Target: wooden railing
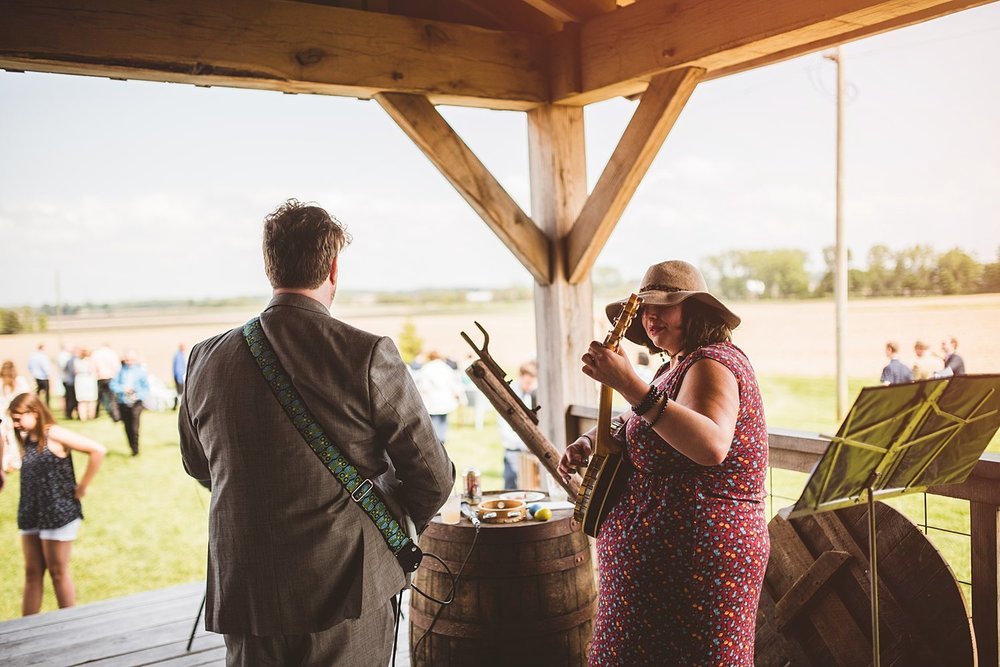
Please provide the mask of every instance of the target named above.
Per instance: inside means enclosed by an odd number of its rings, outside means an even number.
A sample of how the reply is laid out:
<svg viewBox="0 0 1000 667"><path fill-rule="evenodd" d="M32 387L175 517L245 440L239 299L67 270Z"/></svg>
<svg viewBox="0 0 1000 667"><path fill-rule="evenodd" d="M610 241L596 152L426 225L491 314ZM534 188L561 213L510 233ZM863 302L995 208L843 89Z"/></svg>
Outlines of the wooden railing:
<svg viewBox="0 0 1000 667"><path fill-rule="evenodd" d="M971 556L972 616L980 665L1000 665L1000 616L997 611L1000 592L1000 572L998 568L1000 557L1000 455L984 454L964 484L934 487L928 490L927 494L962 499L969 503ZM816 434L776 429L770 429L769 434L769 461L770 467L807 473L811 471L829 445L830 439ZM567 413L567 433L581 433L596 424L597 410L591 407L571 406Z"/></svg>

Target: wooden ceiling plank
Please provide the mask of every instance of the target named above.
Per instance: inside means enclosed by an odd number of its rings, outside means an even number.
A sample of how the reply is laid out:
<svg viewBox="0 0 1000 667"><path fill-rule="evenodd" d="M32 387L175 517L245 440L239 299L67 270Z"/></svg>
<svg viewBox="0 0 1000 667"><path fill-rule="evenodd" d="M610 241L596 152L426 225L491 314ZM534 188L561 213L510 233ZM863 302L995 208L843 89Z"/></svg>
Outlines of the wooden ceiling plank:
<svg viewBox="0 0 1000 667"><path fill-rule="evenodd" d="M771 53L759 59L753 59L737 63L733 66L714 69L706 75L706 80L718 78L797 57L804 54L821 50L841 44L868 37L929 20L970 8L969 0L953 0L942 5L937 5L926 10L904 15L891 20L881 22L876 28L867 26L832 37L794 46L784 50Z"/></svg>
<svg viewBox="0 0 1000 667"><path fill-rule="evenodd" d="M666 70L697 66L708 71L707 78L713 78L716 71L734 73L893 28L916 23L994 0L826 0L817 3L798 0L677 0L669 2L645 0L590 19L582 26L579 49L582 93L557 87L561 77L553 76L552 101L556 104L586 104L619 95L639 93L649 78Z"/></svg>
<svg viewBox="0 0 1000 667"><path fill-rule="evenodd" d="M378 93L373 97L457 190L540 284L544 285L550 283L550 240L523 211L486 167L427 99L423 96L400 93Z"/></svg>
<svg viewBox="0 0 1000 667"><path fill-rule="evenodd" d="M615 150L570 232L565 238L568 279L572 283L580 282L588 275L616 225L697 84L704 77L705 71L697 68L689 68L658 75L651 81Z"/></svg>
<svg viewBox="0 0 1000 667"><path fill-rule="evenodd" d="M520 0L489 0L485 3L481 0L451 0L493 23L489 27L505 30L520 31L547 35L556 33L563 28L563 23L546 15ZM435 0L435 6L443 8L439 0ZM447 15L441 15L441 20L448 20Z"/></svg>
<svg viewBox="0 0 1000 667"><path fill-rule="evenodd" d="M616 4L614 0L520 0L526 4L562 23L581 22L616 9Z"/></svg>
<svg viewBox="0 0 1000 667"><path fill-rule="evenodd" d="M30 3L4 3L0 32L0 68L276 90L297 93L316 93L368 98L378 91L421 93L439 101L492 108L526 110L548 100L547 66L543 38L525 33L500 31L379 13L276 0L206 3L199 0L146 1L124 0L34 0Z"/></svg>

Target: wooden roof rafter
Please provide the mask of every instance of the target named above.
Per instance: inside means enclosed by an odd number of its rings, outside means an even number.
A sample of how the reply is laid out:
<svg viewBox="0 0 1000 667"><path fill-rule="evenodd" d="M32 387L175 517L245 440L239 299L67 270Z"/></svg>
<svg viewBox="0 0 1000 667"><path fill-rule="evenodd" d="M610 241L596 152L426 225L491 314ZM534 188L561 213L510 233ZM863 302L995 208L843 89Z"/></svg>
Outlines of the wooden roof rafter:
<svg viewBox="0 0 1000 667"><path fill-rule="evenodd" d="M566 232L553 241L523 211L427 99L421 96L381 92L374 97L529 271L541 286L553 281L551 257L565 264L560 267L569 283L576 284L585 279L645 174L698 83L704 75L704 70L690 68L684 70L664 73L654 78L644 95L592 193L586 197L578 216ZM553 242L561 244L556 255L552 251Z"/></svg>
<svg viewBox="0 0 1000 667"><path fill-rule="evenodd" d="M514 200L434 107L425 97L399 93L379 93L374 98L441 172L542 286L551 283L551 242Z"/></svg>
<svg viewBox="0 0 1000 667"><path fill-rule="evenodd" d="M582 105L612 97L642 93L651 78L665 71L693 68L704 69L708 80L986 3L992 0L690 0L645 0L630 5L624 0L315 0L308 2L245 0L238 3L194 0L3 0L0 4L0 68L239 87L369 98L380 91L425 95L431 102L524 111L546 104ZM502 21L518 29L486 29L476 25L421 18L420 12L462 18L462 7L479 14L481 22ZM342 8L336 4L363 6L366 10ZM501 2L512 11L509 18L500 9Z"/></svg>
<svg viewBox="0 0 1000 667"><path fill-rule="evenodd" d="M705 71L695 68L662 73L651 81L602 174L566 238L566 274L570 283L577 283L587 276L670 131L700 80L704 77Z"/></svg>
<svg viewBox="0 0 1000 667"><path fill-rule="evenodd" d="M578 39L555 43L555 49L572 49L572 54L549 54L554 67L574 67L574 74L551 73L551 104L586 104L616 96L640 94L651 77L668 70L692 67L706 69L706 80L766 65L842 43L992 2L994 0L825 0L821 3L798 0L675 0L668 2L646 0L595 17L580 26Z"/></svg>
<svg viewBox="0 0 1000 667"><path fill-rule="evenodd" d="M492 30L466 25L307 3L272 0L248 0L235 3L205 2L198 0L35 0L22 4L0 3L0 68L135 79L368 98L381 91L422 94L436 102L503 109L525 110L546 102L549 95L543 38L526 33Z"/></svg>
<svg viewBox="0 0 1000 667"><path fill-rule="evenodd" d="M581 23L593 17L613 11L616 7L616 0L521 0L548 16L562 23Z"/></svg>

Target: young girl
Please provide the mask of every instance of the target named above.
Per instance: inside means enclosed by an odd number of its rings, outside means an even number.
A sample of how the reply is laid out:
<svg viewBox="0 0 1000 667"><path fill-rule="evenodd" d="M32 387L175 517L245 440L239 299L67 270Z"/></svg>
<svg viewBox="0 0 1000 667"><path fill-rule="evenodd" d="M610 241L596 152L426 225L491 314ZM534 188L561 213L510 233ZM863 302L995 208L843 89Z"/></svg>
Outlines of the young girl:
<svg viewBox="0 0 1000 667"><path fill-rule="evenodd" d="M83 517L80 501L103 461L106 449L97 442L56 425L51 413L36 395L24 392L11 401L9 411L22 456L18 526L20 530L25 561L25 582L22 605L22 615L36 614L41 608L45 570L49 571L60 609L75 605L75 590L69 571L71 548ZM89 457L85 473L77 484L70 450L85 452Z"/></svg>

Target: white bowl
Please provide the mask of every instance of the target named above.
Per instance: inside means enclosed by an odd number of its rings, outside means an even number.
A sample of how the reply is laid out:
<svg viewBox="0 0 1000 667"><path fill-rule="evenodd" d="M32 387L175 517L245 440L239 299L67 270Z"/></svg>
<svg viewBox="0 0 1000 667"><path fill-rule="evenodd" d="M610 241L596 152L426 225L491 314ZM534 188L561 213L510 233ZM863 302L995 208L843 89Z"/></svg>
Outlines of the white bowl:
<svg viewBox="0 0 1000 667"><path fill-rule="evenodd" d="M543 492L533 491L513 491L500 494L499 498L503 499L520 500L529 503L541 500L545 498L545 494Z"/></svg>

